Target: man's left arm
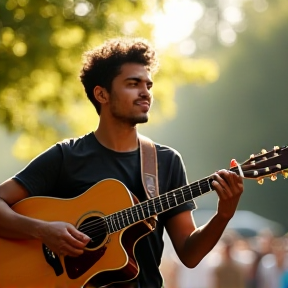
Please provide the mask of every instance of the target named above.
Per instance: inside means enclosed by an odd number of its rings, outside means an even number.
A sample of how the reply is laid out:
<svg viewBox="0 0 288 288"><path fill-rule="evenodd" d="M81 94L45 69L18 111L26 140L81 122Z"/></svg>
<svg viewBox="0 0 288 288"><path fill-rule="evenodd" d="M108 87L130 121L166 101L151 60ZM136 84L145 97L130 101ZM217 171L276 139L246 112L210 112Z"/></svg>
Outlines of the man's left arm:
<svg viewBox="0 0 288 288"><path fill-rule="evenodd" d="M212 175L213 180L212 184L218 196L218 204L217 211L213 217L204 225L197 228L194 221L191 211L185 211L174 216L167 221L165 227L170 237L176 252L179 258L187 267L192 268L196 267L200 262L211 250L217 243L226 227L229 221L233 216L235 212L243 190L243 182L242 178L233 172L225 170L221 170Z"/></svg>

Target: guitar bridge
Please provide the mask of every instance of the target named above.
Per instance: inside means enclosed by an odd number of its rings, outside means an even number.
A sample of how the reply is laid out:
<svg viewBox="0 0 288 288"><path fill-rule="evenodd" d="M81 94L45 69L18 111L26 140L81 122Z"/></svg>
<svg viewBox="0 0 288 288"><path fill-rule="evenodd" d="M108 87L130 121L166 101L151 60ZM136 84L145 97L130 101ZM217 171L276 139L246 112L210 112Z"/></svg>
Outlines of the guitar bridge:
<svg viewBox="0 0 288 288"><path fill-rule="evenodd" d="M53 268L56 275L56 276L60 276L64 271L62 266L61 263L59 256L54 254L55 253L44 244L42 244L43 253L45 257L47 263Z"/></svg>

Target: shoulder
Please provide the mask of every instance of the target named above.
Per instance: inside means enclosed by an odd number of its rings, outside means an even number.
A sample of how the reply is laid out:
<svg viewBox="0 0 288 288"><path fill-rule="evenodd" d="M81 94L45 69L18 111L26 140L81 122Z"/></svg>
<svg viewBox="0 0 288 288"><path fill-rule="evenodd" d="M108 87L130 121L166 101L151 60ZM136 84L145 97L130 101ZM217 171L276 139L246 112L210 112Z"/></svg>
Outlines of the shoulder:
<svg viewBox="0 0 288 288"><path fill-rule="evenodd" d="M181 155L179 151L174 148L170 147L171 146L161 144L156 142L154 142L156 149L158 153L163 153L163 154L165 153L171 155L178 156L176 157L181 157Z"/></svg>
<svg viewBox="0 0 288 288"><path fill-rule="evenodd" d="M97 144L96 139L93 132L90 133L76 138L71 138L65 139L59 142L57 142L55 146L57 146L61 151L63 155L67 155L82 156L93 153L94 150L95 152L95 145Z"/></svg>
<svg viewBox="0 0 288 288"><path fill-rule="evenodd" d="M157 154L161 154L168 155L172 156L181 157L180 152L170 146L159 143L148 137L139 133L138 134L139 139L143 141L143 143L152 143L154 144L156 148Z"/></svg>
<svg viewBox="0 0 288 288"><path fill-rule="evenodd" d="M88 134L87 134L74 138L69 138L63 139L63 140L56 143L56 145L57 145L64 148L64 147L71 148L71 149L76 148L80 146L86 145L92 142L93 140L93 132L92 132Z"/></svg>
<svg viewBox="0 0 288 288"><path fill-rule="evenodd" d="M156 150L157 152L157 156L160 161L168 161L177 165L183 164L183 161L182 156L179 151L174 148L170 147L170 146L157 143L155 143Z"/></svg>
<svg viewBox="0 0 288 288"><path fill-rule="evenodd" d="M176 149L171 147L172 146L165 145L155 141L152 139L142 134L138 133L138 135L140 142L143 141L143 145L144 143L147 145L151 145L152 142L155 147L157 152L157 157L160 157L166 159L180 159L182 162L182 157L180 153Z"/></svg>

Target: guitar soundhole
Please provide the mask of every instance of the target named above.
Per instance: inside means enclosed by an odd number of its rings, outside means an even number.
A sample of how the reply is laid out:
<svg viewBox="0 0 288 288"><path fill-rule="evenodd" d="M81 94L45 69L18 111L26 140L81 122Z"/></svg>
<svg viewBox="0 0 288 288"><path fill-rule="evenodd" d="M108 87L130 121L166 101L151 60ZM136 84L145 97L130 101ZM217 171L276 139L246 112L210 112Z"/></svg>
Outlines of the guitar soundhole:
<svg viewBox="0 0 288 288"><path fill-rule="evenodd" d="M108 233L107 230L107 226L106 222L102 217L94 216L88 218L84 220L78 228L78 230L89 236L92 240L85 246L89 249L92 249L97 247L101 244L102 244L105 239L106 238Z"/></svg>

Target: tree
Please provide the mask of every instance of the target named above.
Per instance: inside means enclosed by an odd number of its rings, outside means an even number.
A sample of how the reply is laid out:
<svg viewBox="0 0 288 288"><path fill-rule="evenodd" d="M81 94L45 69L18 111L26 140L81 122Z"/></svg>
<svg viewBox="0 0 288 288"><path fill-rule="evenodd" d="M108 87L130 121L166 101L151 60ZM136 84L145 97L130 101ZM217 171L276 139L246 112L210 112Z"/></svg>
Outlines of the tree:
<svg viewBox="0 0 288 288"><path fill-rule="evenodd" d="M282 146L287 145L286 121L288 105L287 88L288 63L287 58L288 36L288 7L284 1L271 0L267 9L261 13L256 13L249 5L245 7L246 18L248 23L246 31L240 34L235 45L231 47L219 47L216 52L211 50L219 66L220 76L217 82L205 86L187 85L179 91L177 101L179 113L176 119L161 125L161 129L150 128L148 135L153 139L166 143L180 151L185 161L189 179L193 181L199 179L221 168L228 168L230 159L235 158L240 162L248 159L251 154L260 153L262 149L271 150L275 145ZM287 181L280 173L276 182L266 179L263 185L258 185L257 181L245 180L245 190L238 208L254 212L282 224L286 232L288 228L288 219L285 215L287 199ZM214 209L217 197L215 193L196 199L199 207ZM288 159L284 158L281 166L287 165Z"/></svg>
<svg viewBox="0 0 288 288"><path fill-rule="evenodd" d="M1 38L0 47L0 116L1 122L9 131L20 133L14 148L17 157L29 159L62 137L85 133L90 129L94 129L97 122L96 114L91 104L87 101L82 85L77 79L81 64L81 55L83 51L101 43L107 38L124 35L129 36L140 36L152 40L153 26L142 17L161 7L165 1L107 0L90 1L83 0L71 1L41 0L37 1L21 0L9 0L0 2L0 34ZM181 83L214 81L218 77L217 65L211 60L187 58L176 53L171 45L161 56L161 71L157 76L154 92L156 103L154 110L156 120L167 117L171 117L175 112L174 93L176 85Z"/></svg>

